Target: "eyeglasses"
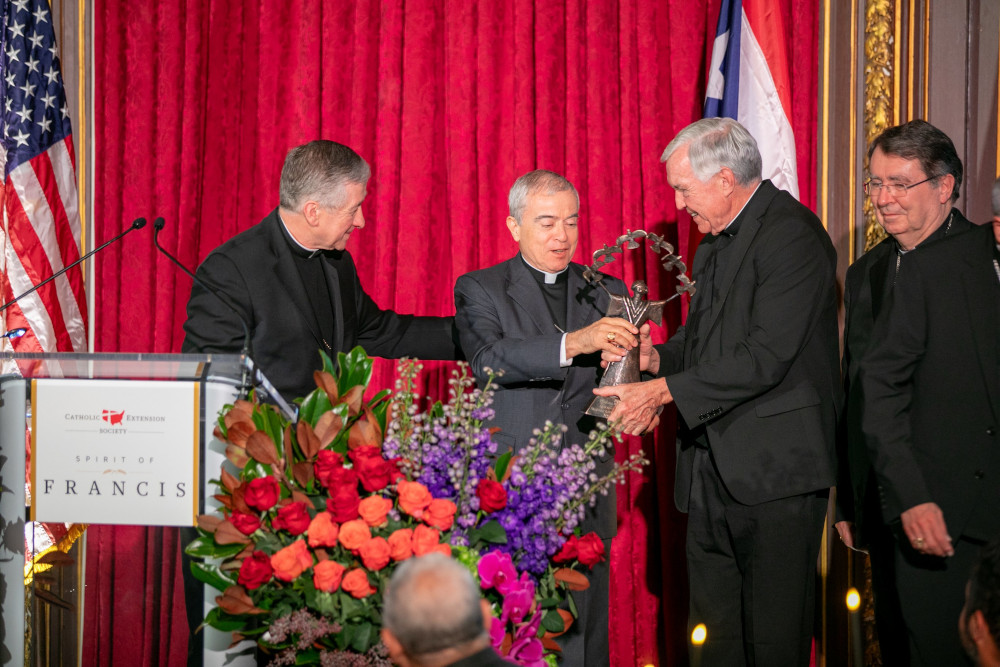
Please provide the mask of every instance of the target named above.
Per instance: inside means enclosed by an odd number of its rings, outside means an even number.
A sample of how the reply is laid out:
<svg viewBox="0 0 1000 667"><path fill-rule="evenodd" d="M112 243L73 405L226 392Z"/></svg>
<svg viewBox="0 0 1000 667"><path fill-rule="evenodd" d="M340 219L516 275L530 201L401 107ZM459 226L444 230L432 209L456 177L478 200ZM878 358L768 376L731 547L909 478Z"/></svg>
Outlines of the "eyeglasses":
<svg viewBox="0 0 1000 667"><path fill-rule="evenodd" d="M884 188L890 196L896 199L904 198L910 189L919 185L936 179L941 175L936 175L915 183L907 185L896 183L886 184L876 180L869 180L864 183L863 188L865 195L875 198L879 196L880 193Z"/></svg>

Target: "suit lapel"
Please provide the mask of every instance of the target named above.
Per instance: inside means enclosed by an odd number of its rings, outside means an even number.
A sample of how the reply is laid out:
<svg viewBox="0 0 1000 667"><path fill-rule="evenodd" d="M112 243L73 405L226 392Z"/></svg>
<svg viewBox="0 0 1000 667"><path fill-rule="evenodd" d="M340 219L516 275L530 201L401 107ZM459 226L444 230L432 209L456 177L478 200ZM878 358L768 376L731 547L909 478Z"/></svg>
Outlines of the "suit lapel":
<svg viewBox="0 0 1000 667"><path fill-rule="evenodd" d="M567 286L568 309L567 316L567 325L568 331L576 331L605 316L609 301L605 290L600 287L591 286L583 277L583 272L581 267L575 264L570 264Z"/></svg>
<svg viewBox="0 0 1000 667"><path fill-rule="evenodd" d="M341 280L339 272L334 264L325 260L325 275L326 275L332 302L332 307L334 318L334 331L333 352L346 349L344 343L345 337L344 314L344 304L349 301L342 292ZM348 290L349 285L343 287ZM353 297L349 300L353 304Z"/></svg>
<svg viewBox="0 0 1000 667"><path fill-rule="evenodd" d="M272 270L277 277L278 287L286 292L289 300L296 308L301 316L300 322L305 325L315 338L317 343L321 345L323 339L313 311L290 249L282 231L282 223L276 209L272 214L271 237L270 241L273 259L273 265Z"/></svg>
<svg viewBox="0 0 1000 667"><path fill-rule="evenodd" d="M526 267L519 254L507 262L506 293L512 302L525 311L536 327L539 334L550 334L558 331L550 316L548 307L537 283Z"/></svg>

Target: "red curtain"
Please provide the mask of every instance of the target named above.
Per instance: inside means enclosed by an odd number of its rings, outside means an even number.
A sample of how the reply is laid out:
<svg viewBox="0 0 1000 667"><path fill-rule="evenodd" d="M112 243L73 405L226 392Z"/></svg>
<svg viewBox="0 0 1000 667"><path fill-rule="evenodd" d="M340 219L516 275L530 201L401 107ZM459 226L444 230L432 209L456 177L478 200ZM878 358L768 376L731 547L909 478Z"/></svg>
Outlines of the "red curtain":
<svg viewBox="0 0 1000 667"><path fill-rule="evenodd" d="M458 275L507 259L517 250L504 225L507 189L518 175L537 167L553 169L573 181L581 193L581 235L576 261L588 263L591 252L629 229L645 229L667 237L689 261L699 236L686 216L677 214L659 155L676 132L700 116L720 0L512 0L508 2L456 0L265 0L105 1L95 7L95 240L107 239L138 216L167 218L161 242L192 268L225 239L256 223L276 204L279 171L287 148L315 138L333 139L354 147L374 168L365 209L368 226L349 241L364 286L380 305L408 313L452 315L452 287ZM612 665L679 664L685 661L686 584L682 517L673 509L673 418L670 412L655 439L626 441L622 456L644 447L653 464L619 490L620 531L612 555ZM159 529L93 527L89 537L84 664L180 664L186 639L175 536ZM96 257L96 346L99 351L172 352L179 351L190 281L158 254L141 231ZM803 202L814 204L817 43L817 9L813 0L775 0L784 18L792 68L793 117ZM654 296L673 293L674 278L663 273L651 253L635 253L607 267L615 276L646 279ZM429 363L428 392L441 397L450 364ZM379 364L374 386L391 387L392 363ZM666 326L672 332L682 318L682 306L675 301ZM114 584L114 596L92 592Z"/></svg>

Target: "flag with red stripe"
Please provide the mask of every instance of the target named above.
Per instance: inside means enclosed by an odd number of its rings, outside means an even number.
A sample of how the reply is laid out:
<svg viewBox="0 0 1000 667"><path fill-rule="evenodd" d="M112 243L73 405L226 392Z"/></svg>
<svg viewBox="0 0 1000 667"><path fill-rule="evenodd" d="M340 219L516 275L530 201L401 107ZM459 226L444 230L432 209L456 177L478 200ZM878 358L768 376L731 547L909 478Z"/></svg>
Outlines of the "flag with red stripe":
<svg viewBox="0 0 1000 667"><path fill-rule="evenodd" d="M47 0L2 0L4 23L0 40L2 71L2 149L0 153L4 174L0 239L0 301L6 303L79 258L81 230L75 175L75 157L50 8ZM11 343L18 352L85 352L87 311L82 271L78 266L0 313L4 331L24 327L29 332Z"/></svg>
<svg viewBox="0 0 1000 667"><path fill-rule="evenodd" d="M704 111L704 117L733 117L748 130L758 143L763 163L763 176L798 198L799 194L796 160L795 141L791 124L791 102L790 69L781 14L775 4L764 0L723 0L713 50Z"/></svg>

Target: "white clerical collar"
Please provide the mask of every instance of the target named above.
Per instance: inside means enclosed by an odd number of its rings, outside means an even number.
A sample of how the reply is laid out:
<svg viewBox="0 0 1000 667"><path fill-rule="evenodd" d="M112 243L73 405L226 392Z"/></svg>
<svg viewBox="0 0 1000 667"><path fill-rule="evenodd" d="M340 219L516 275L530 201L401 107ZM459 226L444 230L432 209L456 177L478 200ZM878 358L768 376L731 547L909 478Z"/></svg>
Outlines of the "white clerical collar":
<svg viewBox="0 0 1000 667"><path fill-rule="evenodd" d="M279 219L289 237L294 243L305 251L311 253L311 257L320 252L320 249L307 247L297 240L281 216L280 212L277 212Z"/></svg>
<svg viewBox="0 0 1000 667"><path fill-rule="evenodd" d="M757 186L748 198L740 210L726 226L723 230L724 231L728 230L731 225L738 219L740 215L749 203L752 198L759 188L763 181L760 181Z"/></svg>
<svg viewBox="0 0 1000 667"><path fill-rule="evenodd" d="M569 266L558 272L554 273L547 272L534 266L522 254L521 257L524 262L530 267L543 275L545 284L555 284L559 275L567 271Z"/></svg>

